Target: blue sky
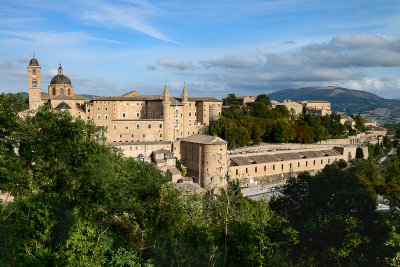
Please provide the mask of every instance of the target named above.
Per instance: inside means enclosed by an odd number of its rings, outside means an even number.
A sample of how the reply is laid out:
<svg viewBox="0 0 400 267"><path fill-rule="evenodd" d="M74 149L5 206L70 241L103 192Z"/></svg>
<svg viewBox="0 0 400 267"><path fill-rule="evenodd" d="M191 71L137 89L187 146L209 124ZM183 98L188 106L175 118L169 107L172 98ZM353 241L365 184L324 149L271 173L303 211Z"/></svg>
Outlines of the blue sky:
<svg viewBox="0 0 400 267"><path fill-rule="evenodd" d="M46 92L51 77L55 74L59 63L63 66L64 72L71 80L77 93L100 95L120 95L128 91L135 90L141 94L161 94L166 80L172 95L180 96L184 81L191 96L210 96L223 97L230 93L241 95L255 95L290 88L333 85L372 92L387 98L400 98L400 0L322 1L291 0L269 1L218 1L157 1L135 0L113 1L79 1L75 0L55 1L10 1L0 0L0 92L27 92L27 63L34 52L42 68L42 91Z"/></svg>

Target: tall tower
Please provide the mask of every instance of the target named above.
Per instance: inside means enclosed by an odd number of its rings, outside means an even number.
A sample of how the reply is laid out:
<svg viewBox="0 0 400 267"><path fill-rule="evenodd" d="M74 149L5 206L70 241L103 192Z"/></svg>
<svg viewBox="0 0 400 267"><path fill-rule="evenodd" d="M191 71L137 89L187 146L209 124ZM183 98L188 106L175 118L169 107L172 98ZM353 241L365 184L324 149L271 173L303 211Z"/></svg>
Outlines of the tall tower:
<svg viewBox="0 0 400 267"><path fill-rule="evenodd" d="M28 70L28 79L29 85L28 83L29 93L29 107L32 111L33 110L37 109L42 103L41 102L41 93L40 76L40 72L41 68L36 58L33 57L30 61L30 62L27 68Z"/></svg>
<svg viewBox="0 0 400 267"><path fill-rule="evenodd" d="M183 111L183 119L182 117L183 123L183 134L182 138L183 137L190 135L187 133L188 124L188 120L187 116L188 112L188 94L186 89L186 85L184 82L184 85L181 97L182 97Z"/></svg>
<svg viewBox="0 0 400 267"><path fill-rule="evenodd" d="M166 141L171 141L173 137L169 136L168 134L171 132L169 128L172 127L174 127L169 124L170 118L169 110L171 102L170 101L169 97L170 97L167 86L167 83L165 83L165 88L164 88L162 105L163 109L163 140Z"/></svg>

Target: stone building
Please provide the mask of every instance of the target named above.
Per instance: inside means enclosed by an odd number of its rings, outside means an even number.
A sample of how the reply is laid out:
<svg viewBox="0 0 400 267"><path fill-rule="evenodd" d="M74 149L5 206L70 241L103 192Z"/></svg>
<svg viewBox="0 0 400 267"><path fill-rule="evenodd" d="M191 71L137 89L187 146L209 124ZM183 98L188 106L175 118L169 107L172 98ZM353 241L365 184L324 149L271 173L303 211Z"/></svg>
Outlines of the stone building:
<svg viewBox="0 0 400 267"><path fill-rule="evenodd" d="M183 87L181 97L170 96L166 83L162 95L142 95L133 91L117 97L99 97L91 99L74 93L74 88L69 78L64 75L60 64L57 75L53 77L49 85L47 94L41 93L40 74L41 69L36 58L32 58L28 66L29 94L30 109L34 110L41 105L47 104L58 109L67 110L74 116L86 120L92 120L99 126L107 127L106 136L108 142L143 142L166 141L172 142L191 135L208 133L210 123L221 115L222 101L212 97L189 97L186 86Z"/></svg>
<svg viewBox="0 0 400 267"><path fill-rule="evenodd" d="M54 108L63 110L67 110L74 116L82 119L86 119L85 101L89 101L89 98L76 94L74 94L74 89L69 78L63 74L63 70L60 63L58 70L58 74L53 77L48 87L48 93L42 93L41 90L40 74L41 68L36 58L32 58L28 66L28 77L29 99L30 110L34 110L43 105L49 105Z"/></svg>
<svg viewBox="0 0 400 267"><path fill-rule="evenodd" d="M226 174L236 179L240 179L243 185L272 181L302 171L319 171L326 165L340 159L349 160L355 157L355 146L309 148L282 152L257 152L247 155L229 155L227 149L227 142L218 137L207 135L210 123L221 115L222 101L212 97L189 97L186 86L183 86L181 97L174 97L170 95L166 83L162 95L141 95L134 91L116 97L106 96L90 99L75 93L70 79L64 75L61 64L58 69L58 74L53 77L48 87L48 93L42 93L40 79L41 68L36 58L32 58L28 66L29 98L30 110L35 110L41 105L49 105L54 108L69 111L73 116L86 120L92 120L96 125L106 127L107 144L121 149L126 156L154 163L171 177L171 181L180 183L189 191L193 192L199 190L196 184L206 189L217 188L226 185ZM314 109L330 111L330 103L325 101L305 101L306 105L313 105ZM175 166L176 158L181 159L187 171L188 177L182 177ZM284 101L286 106L298 113L304 104L288 101ZM243 98L243 104L254 101L254 97ZM364 155L368 154L367 150Z"/></svg>
<svg viewBox="0 0 400 267"><path fill-rule="evenodd" d="M331 103L327 101L314 101L304 100L306 101L302 101L298 102L301 103L304 107L307 112L321 116L330 115L332 114L331 107Z"/></svg>
<svg viewBox="0 0 400 267"><path fill-rule="evenodd" d="M291 112L295 115L298 115L302 113L303 111L303 105L300 103L289 100L285 100L281 103L274 103L275 106L284 106Z"/></svg>
<svg viewBox="0 0 400 267"><path fill-rule="evenodd" d="M220 138L215 136L201 135L194 135L180 140L180 147L181 159L187 170L188 176L193 178L193 181L204 188L212 188L224 186L226 183L225 177L227 173L228 165L227 142Z"/></svg>
<svg viewBox="0 0 400 267"><path fill-rule="evenodd" d="M358 146L353 145L351 146L323 146L312 148L297 149L282 151L265 152L257 153L252 153L245 155L230 155L228 171L229 176L240 180L242 185L270 183L283 181L291 176L296 176L300 173L306 171L312 173L322 170L326 165L331 164L341 159L348 161L354 159L356 155L356 150ZM367 157L368 153L367 147L363 147L364 156Z"/></svg>

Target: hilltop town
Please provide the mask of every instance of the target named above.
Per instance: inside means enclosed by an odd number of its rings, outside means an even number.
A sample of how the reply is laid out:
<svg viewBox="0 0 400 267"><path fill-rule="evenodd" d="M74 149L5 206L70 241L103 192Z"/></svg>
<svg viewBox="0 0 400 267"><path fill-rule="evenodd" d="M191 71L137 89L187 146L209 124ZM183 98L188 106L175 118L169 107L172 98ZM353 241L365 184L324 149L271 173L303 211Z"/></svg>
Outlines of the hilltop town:
<svg viewBox="0 0 400 267"><path fill-rule="evenodd" d="M120 96L103 96L92 99L76 94L71 81L64 73L60 63L58 71L49 84L47 93L42 93L40 74L41 66L36 58L31 58L28 67L29 109L33 111L44 104L60 110L66 110L73 116L86 121L91 120L98 126L106 127L107 144L121 149L126 156L153 163L170 176L172 182L193 191L216 188L226 185L225 175L238 179L242 186L253 186L279 182L304 171L315 173L327 165L341 160L350 161L356 157L357 148L362 149L364 157L368 158L368 150L364 142L376 142L376 137L386 135L386 130L378 126L375 121L367 120L364 125L368 127L368 133L359 133L345 138L324 140L313 144L263 144L256 146L233 149L228 149L228 142L221 137L209 135L212 122L217 121L229 106L227 99L220 100L213 97L202 97L190 96L186 86L183 87L181 97L170 96L166 83L161 95L142 95L135 91L128 92ZM322 117L333 113L331 103L327 101L297 101L286 100L282 102L271 101L272 108L283 107L293 116L298 116L304 112ZM240 106L245 107L257 100L255 96L245 96L236 98ZM351 116L341 115L340 123L354 129L356 122ZM178 170L177 161L184 163Z"/></svg>

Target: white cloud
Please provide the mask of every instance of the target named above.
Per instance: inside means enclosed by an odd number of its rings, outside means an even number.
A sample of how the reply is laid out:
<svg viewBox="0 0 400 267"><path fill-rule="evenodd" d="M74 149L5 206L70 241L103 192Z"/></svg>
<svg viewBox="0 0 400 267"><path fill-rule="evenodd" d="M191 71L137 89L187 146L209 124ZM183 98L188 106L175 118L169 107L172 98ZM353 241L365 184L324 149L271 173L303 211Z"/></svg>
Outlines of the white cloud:
<svg viewBox="0 0 400 267"><path fill-rule="evenodd" d="M94 37L82 32L45 32L23 31L0 31L0 34L16 37L23 40L27 40L35 42L36 44L40 44L50 46L57 46L55 47L77 45L89 41L102 41L106 42L117 43L115 41Z"/></svg>
<svg viewBox="0 0 400 267"><path fill-rule="evenodd" d="M185 59L180 62L174 60L166 57L166 58L159 59L157 62L158 65L166 67L173 68L180 70L194 69L194 65L189 60Z"/></svg>
<svg viewBox="0 0 400 267"><path fill-rule="evenodd" d="M220 67L236 69L254 68L258 66L259 66L260 62L261 62L261 58L234 55L230 55L222 58L203 61L199 62L206 68L216 67Z"/></svg>
<svg viewBox="0 0 400 267"><path fill-rule="evenodd" d="M151 25L149 21L151 17L157 16L160 12L159 10L146 1L126 1L128 4L118 4L114 3L112 4L98 3L90 6L90 9L80 14L80 18L87 21L91 21L104 26L105 27L121 27L131 29L145 34L157 39L177 44L178 43L168 38L158 29Z"/></svg>

